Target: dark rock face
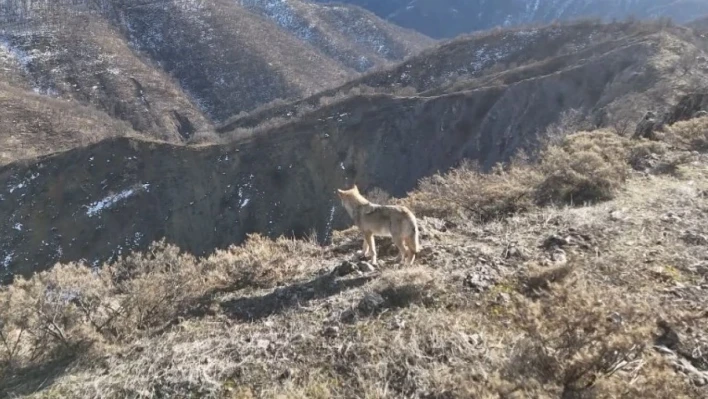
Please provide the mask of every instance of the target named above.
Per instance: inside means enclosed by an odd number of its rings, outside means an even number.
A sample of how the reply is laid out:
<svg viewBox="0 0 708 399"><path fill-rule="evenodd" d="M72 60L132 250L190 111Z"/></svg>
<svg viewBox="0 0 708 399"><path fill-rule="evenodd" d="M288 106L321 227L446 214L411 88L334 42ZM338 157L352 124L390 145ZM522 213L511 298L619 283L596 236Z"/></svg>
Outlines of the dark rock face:
<svg viewBox="0 0 708 399"><path fill-rule="evenodd" d="M621 19L630 16L641 18L671 17L679 21L688 21L708 12L708 4L698 0L589 0L499 0L495 1L475 0L421 0L414 2L407 0L345 0L341 2L359 5L372 11L381 17L405 27L417 30L429 36L437 38L453 37L463 33L487 29L498 26L509 26L521 24L587 17L616 18ZM322 2L332 2L335 0L318 0Z"/></svg>

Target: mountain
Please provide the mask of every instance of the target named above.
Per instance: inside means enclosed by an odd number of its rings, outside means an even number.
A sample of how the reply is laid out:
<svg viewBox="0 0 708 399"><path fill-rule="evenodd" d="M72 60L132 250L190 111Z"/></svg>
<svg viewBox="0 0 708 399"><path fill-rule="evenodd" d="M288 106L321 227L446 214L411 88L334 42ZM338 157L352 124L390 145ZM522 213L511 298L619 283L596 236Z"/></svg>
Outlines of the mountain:
<svg viewBox="0 0 708 399"><path fill-rule="evenodd" d="M270 121L297 118L302 112L317 106L323 102L329 102L354 93L364 93L372 91L379 93L411 95L416 93L430 95L456 89L454 85L466 85L489 84L503 76L504 71L520 73L546 68L553 70L566 68L574 63L585 63L588 58L636 42L630 35L631 30L643 34L655 32L657 28L642 24L599 24L595 22L583 22L567 25L559 24L530 29L518 28L481 32L443 43L432 49L424 51L389 69L373 72L352 80L343 85L296 101L258 110L247 115L234 117L217 127L217 131L227 135L240 128L252 128Z"/></svg>
<svg viewBox="0 0 708 399"><path fill-rule="evenodd" d="M626 136L649 109L659 113L670 111L680 99L708 78L701 57L685 58L683 54L702 51L703 39L688 28L637 22L607 24L585 23L547 26L532 33L514 30L464 38L440 46L405 64L361 79L385 79L393 86L370 94L364 87L337 91L342 94L303 108L297 117L275 124L265 117L267 128L230 143L195 147L151 142L135 138L115 138L30 162L16 163L0 168L0 187L5 187L0 204L0 216L6 223L0 230L0 254L7 274L20 273L26 275L54 264L83 258L92 263L114 258L129 251L145 249L149 243L162 237L199 256L243 240L250 234L305 236L314 230L320 242L328 242L332 231L349 223L334 195L335 189L356 182L366 191L377 187L399 197L414 189L420 178L446 170L465 160L475 160L486 170L523 150L531 154L550 134L568 124L568 115L575 126L606 127ZM396 87L408 65L414 91L401 94ZM457 69L466 64L468 70L453 81L437 78ZM511 54L508 65L505 61L479 62L496 54ZM546 43L548 48L539 58L535 56ZM223 134L230 130L251 129L225 126Z"/></svg>
<svg viewBox="0 0 708 399"><path fill-rule="evenodd" d="M422 249L413 265L400 265L392 240L376 238L379 259L376 265L359 255L363 234L356 228L333 232L331 245L321 246L311 240L271 239L252 233L244 243L197 257L163 241L98 268L81 263L64 263L0 288L0 397L21 399L86 398L166 398L242 399L253 398L426 398L430 399L493 398L704 398L708 396L708 344L706 233L708 198L708 117L677 122L652 140L623 138L607 128L583 133L567 126L569 134L543 150L537 160L517 161L484 175L466 165L426 179L404 199L391 200L415 211ZM123 195L121 201L145 201L153 186ZM706 105L705 91L693 99ZM260 202L251 196L245 208Z"/></svg>
<svg viewBox="0 0 708 399"><path fill-rule="evenodd" d="M17 88L40 94L47 98L60 99L74 104L87 106L106 113L114 119L125 121L135 130L163 140L176 141L188 138L198 132L211 129L211 123L171 77L134 52L119 30L102 18L87 14L77 14L61 9L52 14L52 19L29 22L13 29L5 29L0 36L0 64L3 80ZM63 141L56 141L56 151L64 148ZM75 134L85 134L91 136L91 132L78 129Z"/></svg>
<svg viewBox="0 0 708 399"><path fill-rule="evenodd" d="M364 71L389 65L421 50L434 42L423 35L397 27L358 7L320 5L293 1L281 8L281 2L191 1L59 1L52 2L3 1L0 30L0 82L13 87L13 92L24 90L81 107L89 107L125 123L138 134L158 140L179 143L209 136L215 122L277 99L296 98L341 84ZM45 125L44 130L58 137L74 137L55 141L53 151L70 149L76 141L95 141L101 136L80 126L65 134L52 131L53 127ZM53 150L46 146L35 148L30 129L14 135L14 141L31 153L43 154ZM35 114L31 106L15 113L28 120Z"/></svg>
<svg viewBox="0 0 708 399"><path fill-rule="evenodd" d="M342 5L325 6L305 0L280 1L276 0L241 0L240 4L248 9L273 21L279 26L296 37L314 46L321 52L335 59L346 66L359 72L365 72L373 68L385 66L417 53L433 44L433 40L415 31L402 28L378 18L370 12L358 7Z"/></svg>
<svg viewBox="0 0 708 399"><path fill-rule="evenodd" d="M699 15L708 14L708 3L701 0L503 0L499 1L477 0L391 0L387 1L369 0L343 0L342 3L353 4L366 8L383 18L404 27L413 29L435 38L447 38L470 32L487 29L498 26L510 26L524 24L549 22L556 19L572 19L586 17L598 17L606 19L622 19L632 16L643 19L649 18L668 17L682 22L690 20ZM333 0L318 0L323 3L328 3Z"/></svg>
<svg viewBox="0 0 708 399"><path fill-rule="evenodd" d="M128 123L112 118L107 114L89 106L41 95L2 83L0 83L0 134L0 165L23 159L32 159L38 156L63 151L97 142L109 137L119 136L146 137L132 129Z"/></svg>

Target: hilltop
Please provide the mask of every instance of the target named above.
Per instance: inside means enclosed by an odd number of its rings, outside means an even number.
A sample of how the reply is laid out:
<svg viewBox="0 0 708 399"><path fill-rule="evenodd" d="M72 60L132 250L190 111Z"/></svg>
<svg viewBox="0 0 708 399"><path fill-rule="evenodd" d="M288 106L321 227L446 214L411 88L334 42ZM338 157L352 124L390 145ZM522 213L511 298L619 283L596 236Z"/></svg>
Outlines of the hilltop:
<svg viewBox="0 0 708 399"><path fill-rule="evenodd" d="M424 247L416 267L398 267L390 240L377 240L383 263L374 267L356 255L362 240L355 229L335 232L331 245L322 247L312 240L270 239L251 234L246 242L199 259L163 242L96 269L84 264L64 264L0 290L0 338L0 391L4 396L34 398L87 397L325 398L372 397L458 398L587 397L696 398L708 395L708 327L706 315L706 194L708 190L707 117L666 125L652 140L624 138L609 130L567 133L534 155L535 162L519 158L490 174L481 174L469 165L425 179L408 197L393 201L410 206L419 217Z"/></svg>
<svg viewBox="0 0 708 399"><path fill-rule="evenodd" d="M60 99L64 109L75 108L71 113L81 113L87 107L102 116L104 124L127 124L131 135L175 143L199 141L212 135L213 125L232 115L247 111L277 99L298 98L341 84L367 70L390 65L431 45L434 40L383 21L367 11L356 7L319 5L293 1L287 3L212 1L200 2L131 0L95 2L69 1L43 2L5 2L0 29L0 82L9 86L3 95L35 98L35 94L49 98L36 101L52 105L51 99ZM14 146L7 148L7 154L45 154L74 148L78 142L96 142L106 135L73 121L70 131L61 126L44 125L42 129L31 128L33 118L44 118L38 110L23 100L9 116L23 127L19 132L8 126L2 138L12 134ZM42 134L55 137L53 147L43 145ZM121 127L108 135L123 135Z"/></svg>
<svg viewBox="0 0 708 399"><path fill-rule="evenodd" d="M83 259L97 264L134 250L143 250L153 241L163 238L198 256L243 240L254 231L273 238L282 235L301 237L313 232L320 243L330 242L332 231L350 223L336 202L335 189L356 182L366 190L379 188L398 198L413 190L421 178L454 167L464 160L475 160L486 171L499 162L505 162L520 151L530 152L568 123L587 128L606 127L626 137L649 110L661 115L674 109L683 95L697 89L706 78L700 58L683 59L687 50L703 51L703 40L688 29L657 24L630 23L609 25L575 24L539 32L539 38L557 32L567 39L529 41L531 48L549 42L548 58L534 59L520 51L511 57L520 63L499 68L490 62L452 82L426 87L426 74L410 73L423 83L411 93L389 93L384 85L379 93L356 92L334 97L285 120L265 119L265 126L238 128L221 134L236 138L221 144L184 147L132 138L116 138L33 161L0 168L0 212L6 222L0 230L0 250L9 279L15 272L26 276L60 262ZM425 65L423 61L458 59L448 64L454 68L493 43L505 48L519 32L501 32L488 37L471 37L442 46L410 65ZM578 41L589 30L610 32L594 41ZM431 76L448 72L431 68ZM578 42L580 50L571 51Z"/></svg>
<svg viewBox="0 0 708 399"><path fill-rule="evenodd" d="M592 17L602 18L606 21L631 17L643 19L664 17L673 19L679 22L685 22L708 13L708 4L699 0L565 0L505 1L419 0L413 2L406 0L379 1L375 0L344 0L340 3L354 4L366 8L387 20L402 26L413 29L435 38L450 38L461 34L488 29L500 26L507 27L532 23L547 23L554 20L567 20ZM322 3L330 3L334 0L317 0Z"/></svg>

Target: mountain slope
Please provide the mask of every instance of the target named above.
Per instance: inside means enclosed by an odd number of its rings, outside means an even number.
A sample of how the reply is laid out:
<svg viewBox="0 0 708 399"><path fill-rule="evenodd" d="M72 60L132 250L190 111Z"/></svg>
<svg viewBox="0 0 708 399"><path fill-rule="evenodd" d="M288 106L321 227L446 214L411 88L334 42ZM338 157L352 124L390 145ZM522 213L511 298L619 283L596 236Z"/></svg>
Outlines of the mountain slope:
<svg viewBox="0 0 708 399"><path fill-rule="evenodd" d="M245 115L232 118L216 128L218 132L227 133L233 129L253 127L275 118L293 118L300 114L302 109L316 107L328 97L338 98L352 93L372 91L395 94L401 91L411 93L438 92L458 82L489 84L505 69L520 70L520 66L556 62L550 67L557 70L574 62L580 62L593 56L638 40L635 36L642 38L648 33L656 32L658 27L642 23L626 23L600 24L596 22L583 22L547 26L530 29L513 29L483 32L444 43L410 58L394 67L370 73L340 86L291 103L282 104Z"/></svg>
<svg viewBox="0 0 708 399"><path fill-rule="evenodd" d="M244 240L249 232L302 236L314 229L320 241L327 241L333 229L342 227L349 222L336 203L334 189L356 182L364 189L379 187L398 197L413 189L420 178L451 168L464 159L477 160L485 168L506 160L522 149L532 151L570 112L578 111L586 124L620 129L620 123L638 121L647 110L667 111L706 74L699 68L687 75L678 67L683 51L694 48L692 32L683 28L664 29L652 24L642 30L630 29L625 37L592 47L587 52L573 53L525 65L494 75L500 78L489 80L487 75L458 82L463 88L446 88L432 95L397 96L385 95L354 95L306 113L300 118L250 138L225 145L187 147L150 143L132 139L114 139L54 156L26 165L13 164L0 169L0 187L5 187L0 204L0 216L6 223L0 234L7 272L25 274L48 267L54 262L83 258L93 262L116 256L122 252L143 247L160 236L197 255Z"/></svg>
<svg viewBox="0 0 708 399"><path fill-rule="evenodd" d="M136 137L147 134L134 131L128 123L112 118L108 115L91 107L79 104L77 102L51 98L0 83L0 166L21 159L33 159L38 156L63 151L82 146L115 136L132 136Z"/></svg>
<svg viewBox="0 0 708 399"><path fill-rule="evenodd" d="M391 240L377 239L380 264L372 265L355 252L361 248L361 233L355 228L334 233L332 244L322 248L310 240L268 239L254 234L243 244L199 258L162 242L97 269L86 264L63 264L0 289L0 336L17 338L17 345L0 347L0 396L39 399L63 397L139 398L170 397L229 398L540 398L704 398L708 392L708 346L706 232L708 197L708 156L672 140L676 138L706 140L708 117L675 125L661 141L631 140L607 131L574 132L544 153L541 163L518 163L488 176L463 168L427 180L403 202L417 212L422 248L414 266L399 266ZM533 193L556 188L589 194L597 201L583 206L533 205ZM497 211L493 219L482 221L474 217L482 206Z"/></svg>
<svg viewBox="0 0 708 399"><path fill-rule="evenodd" d="M328 6L295 1L286 3L261 1L239 2L227 0L191 1L173 0L157 2L144 0L27 2L11 0L0 5L0 82L16 88L90 107L116 120L127 122L134 131L144 136L168 142L202 141L212 136L213 123L277 99L297 98L341 84L368 69L385 66L416 53L434 42L421 34L397 27L360 8L349 6ZM56 142L53 148L44 140L33 140L27 129L11 139L24 150L15 155L40 154L64 150L75 144L74 140ZM91 143L102 137L77 125L72 137ZM27 108L15 117L23 117L22 124L30 125L35 110ZM8 158L13 151L7 147L5 162L16 158Z"/></svg>
<svg viewBox="0 0 708 399"><path fill-rule="evenodd" d="M339 5L329 6L298 0L293 0L285 2L276 0L247 0L241 2L245 7L275 22L283 29L315 47L321 52L359 72L364 72L374 67L381 67L414 54L433 44L433 40L415 31L404 29L380 19L371 13L358 7Z"/></svg>
<svg viewBox="0 0 708 399"><path fill-rule="evenodd" d="M343 2L367 8L381 17L405 27L414 29L434 38L453 37L463 33L487 29L497 26L508 26L551 21L555 19L571 19L581 17L599 17L609 19L621 19L631 16L642 18L670 17L680 21L688 21L702 14L708 14L708 3L700 0L530 0L506 0L500 1L470 0L419 0L415 1L403 0L380 1L376 0L343 0ZM318 0L325 3L332 0Z"/></svg>
<svg viewBox="0 0 708 399"><path fill-rule="evenodd" d="M175 142L187 139L194 135L211 129L211 124L178 85L171 78L134 52L119 31L103 19L89 14L73 14L64 9L54 12L52 20L31 22L19 28L5 30L0 36L0 58L1 78L20 89L30 90L50 97L73 101L106 113L112 118L125 121L135 130L158 139ZM57 150L63 148L62 142L57 142Z"/></svg>
<svg viewBox="0 0 708 399"><path fill-rule="evenodd" d="M42 23L58 22L62 27L86 25L79 18L90 18L112 26L121 33L132 48L172 76L210 118L216 120L257 106L275 99L301 96L341 83L362 71L402 59L431 44L432 40L420 34L402 29L380 20L372 14L355 7L314 5L302 2L288 3L287 13L268 16L266 12L282 2L213 0L200 2L174 0L158 2L142 0L93 2L61 0L51 4L11 2L6 24L18 31L43 32ZM62 53L69 44L61 40L46 40L39 51ZM72 35L91 41L90 31L80 29L66 30L63 35ZM28 52L38 49L24 48Z"/></svg>

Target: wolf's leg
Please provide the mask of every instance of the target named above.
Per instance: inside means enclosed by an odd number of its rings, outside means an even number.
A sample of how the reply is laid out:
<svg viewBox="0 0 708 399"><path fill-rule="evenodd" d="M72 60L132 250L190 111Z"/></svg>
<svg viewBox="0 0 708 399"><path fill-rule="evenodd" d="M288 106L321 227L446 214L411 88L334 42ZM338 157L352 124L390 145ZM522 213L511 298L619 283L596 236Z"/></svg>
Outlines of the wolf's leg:
<svg viewBox="0 0 708 399"><path fill-rule="evenodd" d="M364 234L363 247L363 248L362 252L364 257L368 257L370 253L369 250L369 245L367 239L366 234Z"/></svg>
<svg viewBox="0 0 708 399"><path fill-rule="evenodd" d="M416 257L416 254L414 248L415 248L415 244L414 239L410 237L406 237L404 240L405 243L409 249L408 264L412 265Z"/></svg>
<svg viewBox="0 0 708 399"><path fill-rule="evenodd" d="M372 233L365 233L365 240L367 241L370 252L372 255L372 263L377 264L377 253L375 245L375 241L374 234Z"/></svg>
<svg viewBox="0 0 708 399"><path fill-rule="evenodd" d="M405 264L408 257L408 252L405 245L404 240L402 237L394 237L393 239L394 243L398 249L399 251L399 257L397 257L396 262L400 262Z"/></svg>

